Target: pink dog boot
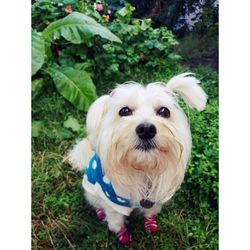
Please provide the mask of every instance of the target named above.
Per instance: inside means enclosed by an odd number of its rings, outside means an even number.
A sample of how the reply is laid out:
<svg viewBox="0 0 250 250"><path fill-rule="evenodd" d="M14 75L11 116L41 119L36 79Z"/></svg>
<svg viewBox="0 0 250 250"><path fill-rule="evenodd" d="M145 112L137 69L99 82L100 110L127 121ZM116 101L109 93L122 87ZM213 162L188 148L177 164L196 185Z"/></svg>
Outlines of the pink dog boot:
<svg viewBox="0 0 250 250"><path fill-rule="evenodd" d="M146 229L149 233L153 234L158 232L158 228L156 220L156 215L151 215L147 217L145 217L144 221L144 225Z"/></svg>
<svg viewBox="0 0 250 250"><path fill-rule="evenodd" d="M97 208L96 207L96 212L97 218L101 221L103 221L105 219L106 215L104 211L104 210Z"/></svg>
<svg viewBox="0 0 250 250"><path fill-rule="evenodd" d="M123 245L129 244L129 243L131 240L131 235L128 231L126 227L127 226L123 226L116 234L119 240L119 243Z"/></svg>

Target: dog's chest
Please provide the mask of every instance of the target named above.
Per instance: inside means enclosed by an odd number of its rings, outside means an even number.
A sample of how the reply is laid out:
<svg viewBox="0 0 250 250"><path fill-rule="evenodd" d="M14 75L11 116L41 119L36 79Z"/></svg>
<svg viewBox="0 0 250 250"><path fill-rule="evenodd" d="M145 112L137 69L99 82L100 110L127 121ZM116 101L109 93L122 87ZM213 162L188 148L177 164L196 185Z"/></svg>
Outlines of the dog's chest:
<svg viewBox="0 0 250 250"><path fill-rule="evenodd" d="M133 182L137 184L135 184L126 188L124 187L122 194L129 199L130 199L133 206L137 207L141 207L147 209L148 209L154 206L154 205L157 201L156 192L155 187L153 188L152 182L147 178L145 176L139 180L137 178L137 182Z"/></svg>

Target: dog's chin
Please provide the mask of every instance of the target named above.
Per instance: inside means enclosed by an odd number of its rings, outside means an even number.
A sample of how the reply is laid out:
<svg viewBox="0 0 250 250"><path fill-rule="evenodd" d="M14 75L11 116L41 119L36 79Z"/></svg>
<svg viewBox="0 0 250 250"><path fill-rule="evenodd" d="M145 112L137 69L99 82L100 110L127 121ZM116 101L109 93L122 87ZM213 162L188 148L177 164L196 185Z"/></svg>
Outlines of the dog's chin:
<svg viewBox="0 0 250 250"><path fill-rule="evenodd" d="M157 148L157 147L154 141L152 140L140 140L138 144L135 147L135 149L143 152L148 152Z"/></svg>

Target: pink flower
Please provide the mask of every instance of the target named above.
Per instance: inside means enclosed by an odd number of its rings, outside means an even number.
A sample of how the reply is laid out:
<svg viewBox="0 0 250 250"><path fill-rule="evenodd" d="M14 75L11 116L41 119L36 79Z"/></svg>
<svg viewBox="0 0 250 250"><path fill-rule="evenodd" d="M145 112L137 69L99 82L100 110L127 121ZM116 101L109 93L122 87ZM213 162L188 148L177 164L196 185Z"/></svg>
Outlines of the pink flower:
<svg viewBox="0 0 250 250"><path fill-rule="evenodd" d="M108 15L102 15L105 17L105 21L108 23L110 19L110 16Z"/></svg>
<svg viewBox="0 0 250 250"><path fill-rule="evenodd" d="M96 4L96 7L97 11L102 11L103 9L103 5L101 4Z"/></svg>
<svg viewBox="0 0 250 250"><path fill-rule="evenodd" d="M71 5L67 5L65 8L65 12L68 13L72 13L72 9Z"/></svg>

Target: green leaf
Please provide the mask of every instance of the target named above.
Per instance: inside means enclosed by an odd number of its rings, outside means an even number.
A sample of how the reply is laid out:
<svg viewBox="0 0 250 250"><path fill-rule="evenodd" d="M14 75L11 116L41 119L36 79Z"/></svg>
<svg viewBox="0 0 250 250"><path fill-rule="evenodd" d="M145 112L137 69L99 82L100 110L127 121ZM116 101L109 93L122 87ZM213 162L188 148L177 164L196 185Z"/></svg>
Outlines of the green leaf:
<svg viewBox="0 0 250 250"><path fill-rule="evenodd" d="M151 27L151 19L143 19L141 22L141 29L144 31Z"/></svg>
<svg viewBox="0 0 250 250"><path fill-rule="evenodd" d="M168 56L168 58L172 59L173 60L180 60L181 58L181 56L174 53L170 53Z"/></svg>
<svg viewBox="0 0 250 250"><path fill-rule="evenodd" d="M120 9L117 13L124 17L125 16L128 14L128 9L126 7L122 7L124 8Z"/></svg>
<svg viewBox="0 0 250 250"><path fill-rule="evenodd" d="M64 126L65 128L69 128L73 130L74 131L79 131L81 128L81 126L78 120L75 118L71 116L69 116L69 118L65 121L64 122Z"/></svg>
<svg viewBox="0 0 250 250"><path fill-rule="evenodd" d="M32 99L34 99L37 95L43 86L44 84L45 83L43 78L38 78L40 79L33 80L32 83Z"/></svg>
<svg viewBox="0 0 250 250"><path fill-rule="evenodd" d="M78 44L88 42L93 35L98 35L108 40L121 43L121 40L110 31L110 30L96 22L93 18L88 17L88 16L78 12L74 12L63 18L58 20L50 24L43 32L43 36L46 38L51 38L56 39L62 36L67 40L73 43Z"/></svg>
<svg viewBox="0 0 250 250"><path fill-rule="evenodd" d="M167 47L163 44L157 41L158 42L156 42L154 47L160 50L161 51L165 50L166 48Z"/></svg>
<svg viewBox="0 0 250 250"><path fill-rule="evenodd" d="M73 134L71 131L65 128L61 127L59 125L52 127L52 125L50 129L51 130L47 129L46 134L49 138L59 140L72 138Z"/></svg>
<svg viewBox="0 0 250 250"><path fill-rule="evenodd" d="M50 66L46 71L53 79L55 83L56 87L60 94L73 104L76 107L83 111L87 111L90 105L96 98L96 94L95 87L90 76L87 72L69 67Z"/></svg>
<svg viewBox="0 0 250 250"><path fill-rule="evenodd" d="M42 66L44 62L45 54L45 44L42 35L34 30L32 30L32 75L34 75Z"/></svg>
<svg viewBox="0 0 250 250"><path fill-rule="evenodd" d="M92 64L89 62L86 62L82 63L75 63L74 68L80 70L86 71L89 72L93 70L91 70Z"/></svg>
<svg viewBox="0 0 250 250"><path fill-rule="evenodd" d="M43 134L44 128L44 122L42 121L33 121L32 124L32 137L37 137Z"/></svg>

